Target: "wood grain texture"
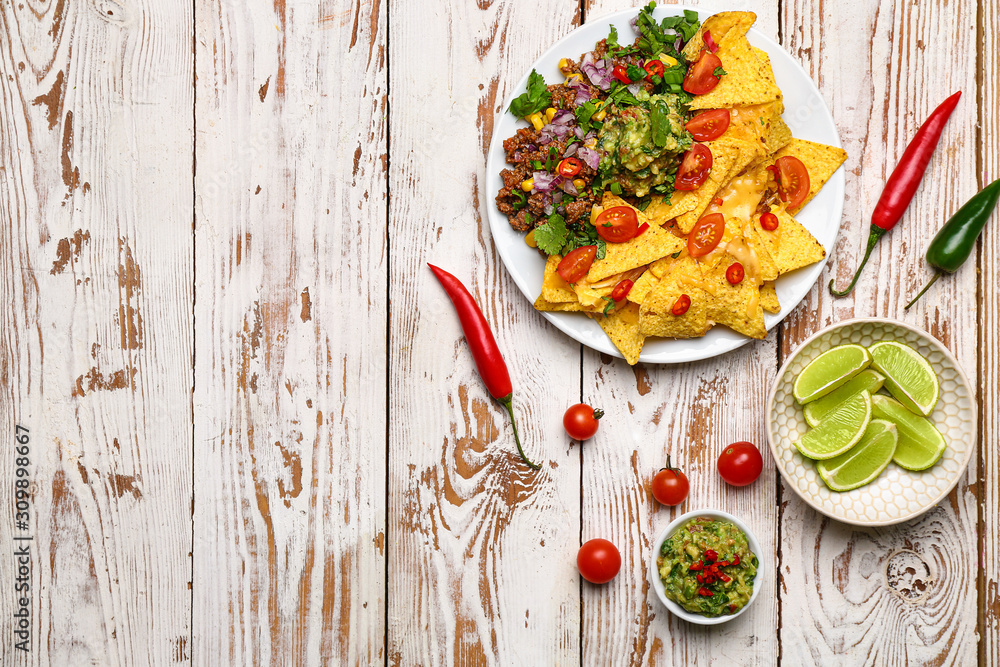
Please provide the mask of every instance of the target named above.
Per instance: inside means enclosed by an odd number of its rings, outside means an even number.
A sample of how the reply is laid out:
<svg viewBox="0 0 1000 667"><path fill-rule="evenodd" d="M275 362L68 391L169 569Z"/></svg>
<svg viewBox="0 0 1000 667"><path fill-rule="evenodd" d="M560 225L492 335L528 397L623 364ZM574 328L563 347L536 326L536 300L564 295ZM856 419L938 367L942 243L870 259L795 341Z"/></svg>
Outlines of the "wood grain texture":
<svg viewBox="0 0 1000 667"><path fill-rule="evenodd" d="M819 86L833 114L848 154L844 223L827 272L783 328L782 353L785 357L808 335L829 323L855 316L885 315L930 331L955 353L966 373L975 378L977 360L975 268L971 265L939 284L908 313L902 308L930 274L921 256L930 239L949 214L977 190L976 81L969 54L976 51L977 17L972 3L828 3L800 0L783 4L783 45L800 61ZM855 664L966 665L976 660L976 562L969 547L977 537L976 463L953 493L924 517L892 529L863 531L824 521L786 486L782 486L780 591L782 663L798 665ZM884 183L914 133L933 108L957 89L966 92L946 129L920 189L900 224L882 240L852 297L834 300L824 288L830 277L844 285L857 265L872 211ZM912 549L912 576L926 586L918 601L898 590L911 584L885 576L895 551Z"/></svg>
<svg viewBox="0 0 1000 667"><path fill-rule="evenodd" d="M562 431L561 414L579 395L579 345L558 334L531 307L504 270L492 242L485 213L496 194L484 190L485 158L494 122L514 84L541 52L578 23L578 4L559 0L536 2L528 12L521 1L433 4L390 1L392 95L390 192L391 324L390 394L388 650L391 665L493 664L576 664L579 656L579 589L575 561L579 532L579 453ZM519 429L528 455L544 467L532 472L517 456L508 418L478 377L451 303L426 266L430 260L462 280L485 312L510 370Z"/></svg>
<svg viewBox="0 0 1000 667"><path fill-rule="evenodd" d="M742 439L764 444L764 392L751 389L770 386L777 368L777 335L774 331L765 341L754 341L736 351L713 360L685 365L639 365L631 369L624 361L585 350L583 368L583 399L607 412L598 435L585 449L583 459L583 540L602 536L618 545L624 559L620 575L606 586L583 586L583 665L741 665L774 664L778 654L778 614L775 581L776 470L769 465L759 481L743 490L727 486L716 473L716 458L726 445ZM760 591L752 609L733 622L709 628L690 625L671 616L653 592L650 559L654 541L677 515L699 508L725 509L746 521L762 544ZM660 507L647 491L653 475L664 466L667 453L687 474L692 486L687 501L677 509ZM741 2L737 8L757 13L755 28L772 37L777 37L777 10L772 2ZM587 20L634 6L619 0L589 2ZM715 2L704 6L711 12L734 7Z"/></svg>
<svg viewBox="0 0 1000 667"><path fill-rule="evenodd" d="M186 661L184 648L190 640L192 252L192 80L190 3L146 0L134 2L10 2L0 5L0 268L3 443L0 472L3 481L1 541L7 554L12 542L13 427L17 422L31 429L31 649L29 653L14 650L11 621L14 601L12 557L1 558L3 637L0 660L4 665L165 665Z"/></svg>
<svg viewBox="0 0 1000 667"><path fill-rule="evenodd" d="M193 664L365 665L384 662L386 350L386 183L387 151L386 12L381 3L227 2L199 2L196 24L197 95L196 322L194 623L199 630L191 647Z"/></svg>
<svg viewBox="0 0 1000 667"><path fill-rule="evenodd" d="M979 260L979 362L981 426L980 437L981 466L980 470L981 532L979 538L979 566L982 572L979 601L980 619L980 665L1000 665L1000 446L1000 338L996 335L1000 327L1000 289L996 277L996 267L1000 265L1000 213L995 212L987 226L980 245ZM1000 178L1000 36L1000 1L980 2L978 46L979 90L979 129L980 159L976 165L981 187Z"/></svg>

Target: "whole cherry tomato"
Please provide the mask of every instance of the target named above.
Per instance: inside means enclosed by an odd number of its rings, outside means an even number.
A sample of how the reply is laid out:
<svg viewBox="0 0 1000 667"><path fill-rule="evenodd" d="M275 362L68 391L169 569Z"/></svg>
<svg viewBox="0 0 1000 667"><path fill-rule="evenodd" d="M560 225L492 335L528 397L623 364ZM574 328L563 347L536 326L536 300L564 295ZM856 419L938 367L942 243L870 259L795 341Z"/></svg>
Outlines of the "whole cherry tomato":
<svg viewBox="0 0 1000 667"><path fill-rule="evenodd" d="M591 437L597 432L600 420L604 415L603 410L591 408L588 404L578 403L567 409L564 415L563 422L564 427L570 437L579 440L585 440Z"/></svg>
<svg viewBox="0 0 1000 667"><path fill-rule="evenodd" d="M757 447L750 442L740 441L728 446L719 457L717 464L718 471L724 480L731 485L740 487L748 485L757 480L763 470L763 459Z"/></svg>
<svg viewBox="0 0 1000 667"><path fill-rule="evenodd" d="M570 283L574 283L586 276L597 254L597 246L583 246L568 253L560 262L556 270L560 277Z"/></svg>
<svg viewBox="0 0 1000 667"><path fill-rule="evenodd" d="M677 506L685 500L689 491L689 484L688 480L682 471L671 466L670 458L668 455L666 466L655 475L651 484L651 491L653 496L661 505L670 506Z"/></svg>
<svg viewBox="0 0 1000 667"><path fill-rule="evenodd" d="M578 553L577 562L578 568L582 577L591 583L602 584L612 580L620 570L621 564L621 554L612 542L599 538L590 540L582 545Z"/></svg>

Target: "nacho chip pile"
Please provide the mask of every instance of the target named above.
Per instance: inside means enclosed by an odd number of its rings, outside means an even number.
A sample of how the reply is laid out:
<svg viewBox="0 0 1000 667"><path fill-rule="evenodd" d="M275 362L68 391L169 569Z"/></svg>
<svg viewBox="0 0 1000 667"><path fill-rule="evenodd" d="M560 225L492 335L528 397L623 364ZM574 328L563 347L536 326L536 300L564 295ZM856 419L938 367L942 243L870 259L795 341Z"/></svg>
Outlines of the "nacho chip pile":
<svg viewBox="0 0 1000 667"><path fill-rule="evenodd" d="M654 197L643 212L608 191L593 214L614 206L631 206L648 231L624 243L609 243L605 257L593 263L586 278L571 286L555 272L561 258L556 254L548 258L541 293L534 305L540 311L580 311L595 319L631 365L637 362L646 337L689 338L702 336L717 323L752 338L765 338L764 312L777 313L781 309L773 283L779 276L824 259L826 249L792 216L800 209L790 210L775 194L772 166L782 156L796 156L808 169L810 181L809 201L847 158L842 149L793 138L782 118L783 103L766 53L749 45L745 34L757 17L751 12L724 12L708 18L683 51L693 61L704 47L703 34L710 31L726 73L714 89L693 99L691 110L727 108L731 114L731 125L719 138L705 143L713 153L713 166L707 180L694 191L676 191L668 199ZM686 237L700 217L722 212L726 228L719 246L706 255L695 259L688 254ZM635 282L626 299L616 303L609 298L615 286L626 277ZM737 260L745 269L745 278L733 286L725 275ZM779 225L771 232L760 225L764 211L776 215ZM691 299L686 311L674 315L680 298Z"/></svg>

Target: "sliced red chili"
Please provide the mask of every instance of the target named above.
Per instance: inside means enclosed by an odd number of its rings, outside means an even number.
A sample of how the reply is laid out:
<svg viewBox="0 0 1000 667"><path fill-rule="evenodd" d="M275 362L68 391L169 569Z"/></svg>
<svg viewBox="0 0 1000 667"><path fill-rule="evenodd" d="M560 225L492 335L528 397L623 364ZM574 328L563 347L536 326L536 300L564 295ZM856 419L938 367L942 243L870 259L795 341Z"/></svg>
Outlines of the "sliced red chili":
<svg viewBox="0 0 1000 667"><path fill-rule="evenodd" d="M698 583L704 583L704 581L705 575L704 575L700 573L696 575L696 579Z"/></svg>
<svg viewBox="0 0 1000 667"><path fill-rule="evenodd" d="M634 284L632 280L624 279L618 282L612 292L611 296L614 302L619 302L625 299L632 288Z"/></svg>
<svg viewBox="0 0 1000 667"><path fill-rule="evenodd" d="M704 552L704 556L705 560L714 561L718 560L718 556L717 552L711 549L709 549Z"/></svg>
<svg viewBox="0 0 1000 667"><path fill-rule="evenodd" d="M724 567L730 565L730 561L726 560L720 560L715 564L719 567Z"/></svg>
<svg viewBox="0 0 1000 667"><path fill-rule="evenodd" d="M709 573L709 574L704 575L704 583L707 584L711 584L715 582L717 578L717 575Z"/></svg>
<svg viewBox="0 0 1000 667"><path fill-rule="evenodd" d="M612 76L617 80L622 83L627 84L631 84L632 82L627 75L627 70L625 66L621 65L615 65L612 72Z"/></svg>
<svg viewBox="0 0 1000 667"><path fill-rule="evenodd" d="M636 233L634 238L639 236L649 229L650 226L649 223L644 222L639 227Z"/></svg>
<svg viewBox="0 0 1000 667"><path fill-rule="evenodd" d="M733 579L729 576L724 574L720 574L719 577L723 583L728 583Z"/></svg>
<svg viewBox="0 0 1000 667"><path fill-rule="evenodd" d="M703 568L703 563L702 561L698 561L694 563L689 567L689 571L701 571Z"/></svg>
<svg viewBox="0 0 1000 667"><path fill-rule="evenodd" d="M737 611L737 607L735 604L731 604L730 603L729 608L730 613L734 613Z"/></svg>
<svg viewBox="0 0 1000 667"><path fill-rule="evenodd" d="M705 597L710 597L714 595L710 590L704 587L700 587L698 591L698 595Z"/></svg>
<svg viewBox="0 0 1000 667"><path fill-rule="evenodd" d="M686 294L681 294L675 302L672 307L671 313L675 316L682 316L687 312L691 304L691 298Z"/></svg>
<svg viewBox="0 0 1000 667"><path fill-rule="evenodd" d="M735 555L732 560L731 564L735 566L740 564L740 559L738 555Z"/></svg>
<svg viewBox="0 0 1000 667"><path fill-rule="evenodd" d="M650 60L645 63L643 67L647 74L644 80L652 82L652 76L663 76L665 69L664 64L658 60Z"/></svg>
<svg viewBox="0 0 1000 667"><path fill-rule="evenodd" d="M571 177L579 174L584 164L578 159L574 157L570 157L562 160L557 167L557 173L564 177Z"/></svg>
<svg viewBox="0 0 1000 667"><path fill-rule="evenodd" d="M779 225L779 219L773 213L767 212L761 215L760 222L762 229L769 231L773 231L777 229Z"/></svg>
<svg viewBox="0 0 1000 667"><path fill-rule="evenodd" d="M723 201L721 198L716 198L715 201L715 205L718 206L722 206L724 202Z"/></svg>
<svg viewBox="0 0 1000 667"><path fill-rule="evenodd" d="M726 270L726 278L729 283L734 286L739 284L744 280L745 274L745 270L741 263L735 262Z"/></svg>

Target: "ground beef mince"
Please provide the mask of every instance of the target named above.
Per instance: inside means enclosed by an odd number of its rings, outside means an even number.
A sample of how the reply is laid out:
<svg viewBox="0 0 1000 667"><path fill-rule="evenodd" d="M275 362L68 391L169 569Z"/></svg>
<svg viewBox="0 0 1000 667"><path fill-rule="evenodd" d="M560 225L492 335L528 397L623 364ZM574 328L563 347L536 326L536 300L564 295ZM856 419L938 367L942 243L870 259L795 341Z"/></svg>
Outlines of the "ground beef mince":
<svg viewBox="0 0 1000 667"><path fill-rule="evenodd" d="M551 106L560 109L570 109L574 108L574 103L576 96L576 91L564 84L547 85L547 89L551 96Z"/></svg>
<svg viewBox="0 0 1000 667"><path fill-rule="evenodd" d="M593 206L593 202L588 199L579 199L566 205L566 221L571 224L589 219L590 212Z"/></svg>

